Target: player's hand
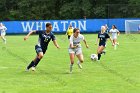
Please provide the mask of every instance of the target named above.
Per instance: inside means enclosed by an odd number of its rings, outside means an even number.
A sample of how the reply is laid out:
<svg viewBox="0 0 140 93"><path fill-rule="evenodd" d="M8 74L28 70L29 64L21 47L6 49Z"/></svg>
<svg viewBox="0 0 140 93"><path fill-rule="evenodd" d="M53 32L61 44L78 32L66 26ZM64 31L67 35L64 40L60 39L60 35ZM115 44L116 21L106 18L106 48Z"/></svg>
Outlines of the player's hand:
<svg viewBox="0 0 140 93"><path fill-rule="evenodd" d="M112 43L112 46L114 46L114 43Z"/></svg>
<svg viewBox="0 0 140 93"><path fill-rule="evenodd" d="M88 44L87 46L86 44L86 48L89 48Z"/></svg>
<svg viewBox="0 0 140 93"><path fill-rule="evenodd" d="M27 40L28 38L28 36L26 36L25 35L24 40Z"/></svg>
<svg viewBox="0 0 140 93"><path fill-rule="evenodd" d="M55 46L59 49L60 49L59 45Z"/></svg>
<svg viewBox="0 0 140 93"><path fill-rule="evenodd" d="M78 45L76 45L72 47L73 49L78 47Z"/></svg>

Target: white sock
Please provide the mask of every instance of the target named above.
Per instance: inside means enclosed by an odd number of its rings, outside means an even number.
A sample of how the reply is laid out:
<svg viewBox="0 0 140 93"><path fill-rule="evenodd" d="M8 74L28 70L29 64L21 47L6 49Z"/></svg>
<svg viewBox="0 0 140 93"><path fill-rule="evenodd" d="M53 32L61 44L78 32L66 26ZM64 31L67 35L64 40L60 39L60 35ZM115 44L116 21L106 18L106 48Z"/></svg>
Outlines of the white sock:
<svg viewBox="0 0 140 93"><path fill-rule="evenodd" d="M74 64L70 64L70 67L74 66L72 65Z"/></svg>
<svg viewBox="0 0 140 93"><path fill-rule="evenodd" d="M80 60L79 62L78 60L77 64L81 64Z"/></svg>
<svg viewBox="0 0 140 93"><path fill-rule="evenodd" d="M73 64L70 64L70 73L72 73Z"/></svg>

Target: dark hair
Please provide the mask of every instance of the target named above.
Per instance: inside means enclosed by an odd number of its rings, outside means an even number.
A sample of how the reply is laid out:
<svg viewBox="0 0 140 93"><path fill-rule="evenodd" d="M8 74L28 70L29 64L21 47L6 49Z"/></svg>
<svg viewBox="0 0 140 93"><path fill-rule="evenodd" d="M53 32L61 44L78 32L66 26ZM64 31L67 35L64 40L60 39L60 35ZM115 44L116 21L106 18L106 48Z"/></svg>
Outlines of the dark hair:
<svg viewBox="0 0 140 93"><path fill-rule="evenodd" d="M115 30L116 29L118 28L114 25L111 26L114 26Z"/></svg>
<svg viewBox="0 0 140 93"><path fill-rule="evenodd" d="M48 27L53 24L50 23L48 23L47 22L46 27Z"/></svg>
<svg viewBox="0 0 140 93"><path fill-rule="evenodd" d="M77 30L80 30L78 28L74 28L73 31L74 34Z"/></svg>

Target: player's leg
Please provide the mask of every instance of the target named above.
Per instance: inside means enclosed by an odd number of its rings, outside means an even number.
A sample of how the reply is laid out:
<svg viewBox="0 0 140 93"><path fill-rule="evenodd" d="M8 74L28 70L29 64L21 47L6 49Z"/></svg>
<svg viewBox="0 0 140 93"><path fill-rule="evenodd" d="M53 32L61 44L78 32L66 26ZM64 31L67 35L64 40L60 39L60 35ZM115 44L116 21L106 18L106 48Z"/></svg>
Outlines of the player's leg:
<svg viewBox="0 0 140 93"><path fill-rule="evenodd" d="M97 50L98 58L99 61L101 57L101 55L105 47L103 46L99 46Z"/></svg>
<svg viewBox="0 0 140 93"><path fill-rule="evenodd" d="M1 35L1 37L4 43L6 44L6 38L5 37L6 33L4 32L2 32Z"/></svg>
<svg viewBox="0 0 140 93"><path fill-rule="evenodd" d="M115 37L113 40L114 46L114 50L118 49L117 48L118 42L117 44L117 39Z"/></svg>
<svg viewBox="0 0 140 93"><path fill-rule="evenodd" d="M70 35L68 35L68 39L70 39Z"/></svg>
<svg viewBox="0 0 140 93"><path fill-rule="evenodd" d="M27 66L27 70L28 70L32 67L33 72L35 69L35 68L43 57L43 52L39 52L35 58L35 59L31 61L31 63Z"/></svg>
<svg viewBox="0 0 140 93"><path fill-rule="evenodd" d="M72 72L74 61L75 54L73 53L69 53L70 59L70 73L72 73Z"/></svg>
<svg viewBox="0 0 140 93"><path fill-rule="evenodd" d="M44 54L41 47L37 45L36 44L35 49L37 54L34 60L32 60L30 64L27 66L27 70L28 70L32 67L33 67L32 71L34 69L35 70L34 66L35 68L37 65L43 57L44 55Z"/></svg>
<svg viewBox="0 0 140 93"><path fill-rule="evenodd" d="M85 62L84 61L83 54L82 53L77 55L76 55L78 59L78 62L77 63L79 68L82 69L82 67L81 63Z"/></svg>
<svg viewBox="0 0 140 93"><path fill-rule="evenodd" d="M80 49L79 47L76 52L76 55L78 59L78 62L77 63L79 68L82 69L82 67L81 62L82 64L84 60L83 56L81 47Z"/></svg>
<svg viewBox="0 0 140 93"><path fill-rule="evenodd" d="M75 49L68 48L70 49L68 49L70 60L70 73L72 73L73 66L74 62L75 53Z"/></svg>
<svg viewBox="0 0 140 93"><path fill-rule="evenodd" d="M118 43L117 38L115 39L116 45L119 45L119 41Z"/></svg>
<svg viewBox="0 0 140 93"><path fill-rule="evenodd" d="M43 58L44 54L43 52L39 52L34 60L34 67L36 67L42 58Z"/></svg>

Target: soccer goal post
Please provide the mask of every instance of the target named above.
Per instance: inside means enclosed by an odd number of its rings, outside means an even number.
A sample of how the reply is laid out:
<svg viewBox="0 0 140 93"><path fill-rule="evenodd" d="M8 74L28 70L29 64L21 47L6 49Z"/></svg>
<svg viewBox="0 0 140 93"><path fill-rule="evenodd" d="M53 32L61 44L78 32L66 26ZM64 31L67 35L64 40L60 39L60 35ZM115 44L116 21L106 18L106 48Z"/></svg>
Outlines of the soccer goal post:
<svg viewBox="0 0 140 93"><path fill-rule="evenodd" d="M135 33L140 33L140 20L125 20L125 32L126 34Z"/></svg>

